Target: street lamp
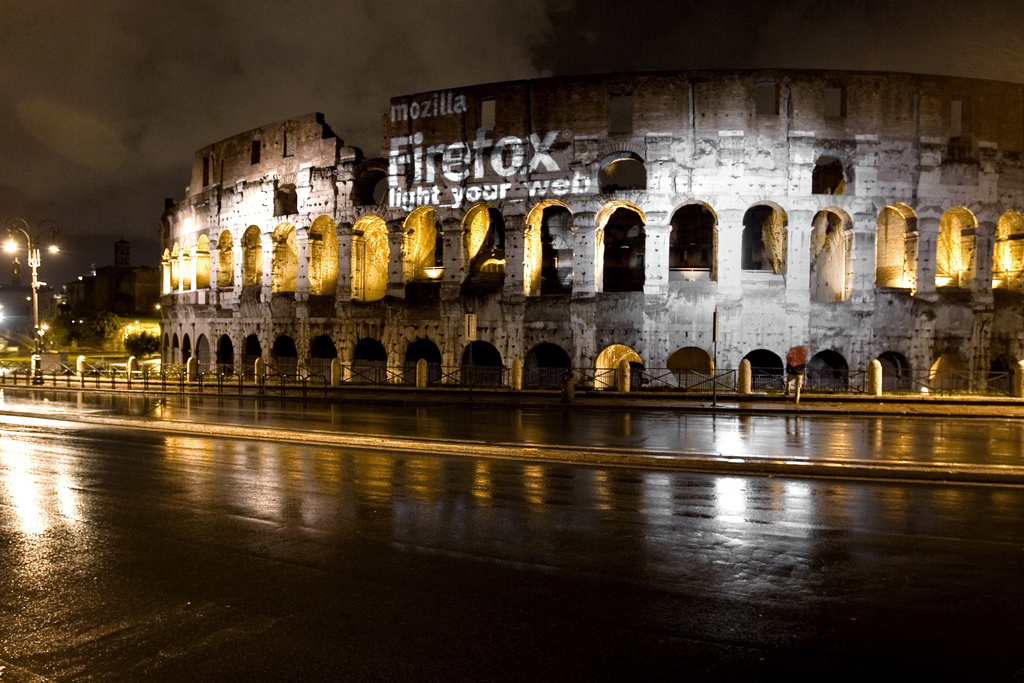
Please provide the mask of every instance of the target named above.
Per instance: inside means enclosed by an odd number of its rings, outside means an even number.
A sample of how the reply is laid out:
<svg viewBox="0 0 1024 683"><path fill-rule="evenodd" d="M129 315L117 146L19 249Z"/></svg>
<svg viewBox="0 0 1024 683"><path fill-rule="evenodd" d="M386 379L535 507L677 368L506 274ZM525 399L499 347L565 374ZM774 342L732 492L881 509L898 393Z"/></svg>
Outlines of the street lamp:
<svg viewBox="0 0 1024 683"><path fill-rule="evenodd" d="M8 219L5 226L8 234L8 240L5 245L5 251L14 252L18 247L16 237L19 232L25 237L27 252L27 261L32 271L32 292L34 332L33 375L33 384L42 384L41 357L41 331L39 317L38 290L47 283L38 281L38 269L41 264L39 244L42 238L49 241L48 251L55 254L60 250L54 242L59 230L58 224L51 220L43 220L33 230L23 218L14 217Z"/></svg>

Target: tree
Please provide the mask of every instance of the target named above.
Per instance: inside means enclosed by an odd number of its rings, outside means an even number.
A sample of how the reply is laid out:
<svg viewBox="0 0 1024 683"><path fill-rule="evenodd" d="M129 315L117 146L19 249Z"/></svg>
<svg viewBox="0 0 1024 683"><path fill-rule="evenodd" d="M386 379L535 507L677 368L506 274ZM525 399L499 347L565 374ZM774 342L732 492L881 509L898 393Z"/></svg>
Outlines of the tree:
<svg viewBox="0 0 1024 683"><path fill-rule="evenodd" d="M147 332L131 333L125 338L124 345L127 352L131 355L139 358L159 352L160 348L160 341L158 337Z"/></svg>

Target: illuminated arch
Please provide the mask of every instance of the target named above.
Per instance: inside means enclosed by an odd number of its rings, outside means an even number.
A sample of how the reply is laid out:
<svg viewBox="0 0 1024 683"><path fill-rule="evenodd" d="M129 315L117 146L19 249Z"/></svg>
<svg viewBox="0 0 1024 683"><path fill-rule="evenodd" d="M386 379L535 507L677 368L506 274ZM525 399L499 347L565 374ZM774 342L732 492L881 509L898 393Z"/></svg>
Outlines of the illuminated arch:
<svg viewBox="0 0 1024 683"><path fill-rule="evenodd" d="M307 273L308 281L308 291L310 295L334 295L337 289L338 271L338 252L336 223L330 216L322 215L315 220L309 228L308 239L308 251L309 257Z"/></svg>
<svg viewBox="0 0 1024 683"><path fill-rule="evenodd" d="M851 220L846 212L833 208L829 208L818 212L813 219L810 243L810 274L811 300L818 302L833 302L847 300L852 292L852 264L851 251L852 233L850 228Z"/></svg>
<svg viewBox="0 0 1024 683"><path fill-rule="evenodd" d="M645 279L646 218L643 212L633 203L622 201L614 201L606 203L597 214L598 233L597 238L603 286L601 291L610 292L620 292L643 291Z"/></svg>
<svg viewBox="0 0 1024 683"><path fill-rule="evenodd" d="M253 376L255 373L255 362L262 357L262 347L257 335L251 334L245 338L243 346L243 367L241 373L247 376Z"/></svg>
<svg viewBox="0 0 1024 683"><path fill-rule="evenodd" d="M572 227L573 221L572 213L565 204L552 200L536 204L527 216L524 240L524 288L527 296L571 293L572 283L574 248Z"/></svg>
<svg viewBox="0 0 1024 683"><path fill-rule="evenodd" d="M180 256L180 279L182 291L191 291L193 288L194 279L193 262L193 251L194 247L190 240L185 240L182 245Z"/></svg>
<svg viewBox="0 0 1024 683"><path fill-rule="evenodd" d="M234 240L230 231L226 230L221 233L217 243L217 282L219 288L228 288L233 286L234 282Z"/></svg>
<svg viewBox="0 0 1024 683"><path fill-rule="evenodd" d="M712 372L714 363L711 355L703 349L696 347L685 347L679 349L669 356L666 363L667 368L678 376L696 373L707 375Z"/></svg>
<svg viewBox="0 0 1024 683"><path fill-rule="evenodd" d="M1018 291L1024 289L1024 215L1016 211L1010 211L1003 214L998 221L993 263L993 287Z"/></svg>
<svg viewBox="0 0 1024 683"><path fill-rule="evenodd" d="M179 290L181 285L181 247L176 241L172 246L170 253L170 290L175 291Z"/></svg>
<svg viewBox="0 0 1024 683"><path fill-rule="evenodd" d="M242 252L243 256L242 267L243 287L259 286L262 284L263 266L263 252L259 227L253 225L248 228L243 235L242 242Z"/></svg>
<svg viewBox="0 0 1024 683"><path fill-rule="evenodd" d="M172 270L173 266L170 251L166 248L163 252L161 261L162 271L162 294L170 294L172 290Z"/></svg>
<svg viewBox="0 0 1024 683"><path fill-rule="evenodd" d="M929 385L932 392L949 392L961 390L969 386L966 366L956 353L943 353L931 367L929 373Z"/></svg>
<svg viewBox="0 0 1024 683"><path fill-rule="evenodd" d="M778 205L771 202L760 202L750 207L745 213L743 219L743 229L741 241L741 266L742 270L767 271L777 274L785 274L788 233L787 227L788 219L784 210Z"/></svg>
<svg viewBox="0 0 1024 683"><path fill-rule="evenodd" d="M389 253L388 229L384 220L378 216L370 215L360 219L353 225L351 298L362 301L375 301L384 297L387 292Z"/></svg>
<svg viewBox="0 0 1024 683"><path fill-rule="evenodd" d="M195 357L197 361L197 372L201 373L208 372L210 368L210 345L206 336L201 334L196 340L195 351Z"/></svg>
<svg viewBox="0 0 1024 683"><path fill-rule="evenodd" d="M505 274L505 229L503 217L497 209L484 205L476 205L467 212L463 220L464 248L465 262L468 266L467 284L488 288L498 287L503 283Z"/></svg>
<svg viewBox="0 0 1024 683"><path fill-rule="evenodd" d="M917 234L916 216L911 208L900 203L882 208L876 223L875 258L875 286L911 289L916 289L916 268Z"/></svg>
<svg viewBox="0 0 1024 683"><path fill-rule="evenodd" d="M443 247L442 232L439 228L436 211L431 207L419 207L407 216L403 226L403 244L404 252L403 267L405 281L438 279L443 269Z"/></svg>
<svg viewBox="0 0 1024 683"><path fill-rule="evenodd" d="M623 360L628 361L631 367L639 370L643 370L643 361L639 354L629 346L615 344L607 347L600 352L595 360L595 389L611 389L616 387L616 371ZM634 381L631 376L631 383Z"/></svg>
<svg viewBox="0 0 1024 683"><path fill-rule="evenodd" d="M939 235L936 247L936 286L966 287L973 278L976 271L976 256L975 252L977 221L973 213L961 206L949 209L941 218L939 228Z"/></svg>
<svg viewBox="0 0 1024 683"><path fill-rule="evenodd" d="M295 226L290 223L282 223L275 230L273 234L273 251L271 292L295 292L297 288L298 266L298 246Z"/></svg>
<svg viewBox="0 0 1024 683"><path fill-rule="evenodd" d="M211 269L209 239L207 235L204 234L199 236L195 249L195 289L208 289L210 286L210 275Z"/></svg>

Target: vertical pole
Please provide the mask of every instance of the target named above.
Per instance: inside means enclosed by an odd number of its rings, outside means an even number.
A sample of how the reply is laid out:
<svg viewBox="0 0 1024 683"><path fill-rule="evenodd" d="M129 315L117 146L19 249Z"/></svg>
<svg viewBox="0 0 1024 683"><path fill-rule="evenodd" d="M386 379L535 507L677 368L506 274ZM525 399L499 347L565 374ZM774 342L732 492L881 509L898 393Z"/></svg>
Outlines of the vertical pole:
<svg viewBox="0 0 1024 683"><path fill-rule="evenodd" d="M713 365L712 369L713 407L717 407L717 350L719 331L719 323L717 307L713 314Z"/></svg>

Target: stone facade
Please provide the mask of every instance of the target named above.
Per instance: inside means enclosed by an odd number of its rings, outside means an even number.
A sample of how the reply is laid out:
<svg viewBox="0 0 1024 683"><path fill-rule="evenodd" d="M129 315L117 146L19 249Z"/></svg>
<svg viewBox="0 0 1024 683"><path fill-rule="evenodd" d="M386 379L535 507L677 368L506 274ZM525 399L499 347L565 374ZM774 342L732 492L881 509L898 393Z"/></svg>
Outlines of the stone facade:
<svg viewBox="0 0 1024 683"><path fill-rule="evenodd" d="M609 368L624 360L676 371L708 369L714 347L713 317L719 315L718 366L735 368L745 356L757 367L779 373L787 348L808 345L814 365L835 372L863 370L876 357L894 374L1006 371L1024 356L1024 87L1011 83L900 74L784 71L698 72L560 78L484 85L394 98L382 121L381 158L371 159L340 141L317 114L252 130L197 151L185 199L169 206L162 221L164 362L180 362L195 353L201 366L249 367L258 356L283 372L319 371L335 356L346 366L378 367L394 378L421 357L439 366L509 366L521 360L529 372L548 368Z"/></svg>

